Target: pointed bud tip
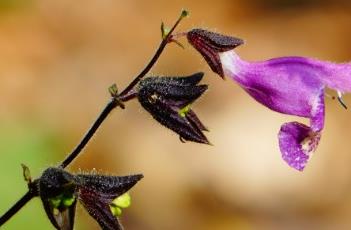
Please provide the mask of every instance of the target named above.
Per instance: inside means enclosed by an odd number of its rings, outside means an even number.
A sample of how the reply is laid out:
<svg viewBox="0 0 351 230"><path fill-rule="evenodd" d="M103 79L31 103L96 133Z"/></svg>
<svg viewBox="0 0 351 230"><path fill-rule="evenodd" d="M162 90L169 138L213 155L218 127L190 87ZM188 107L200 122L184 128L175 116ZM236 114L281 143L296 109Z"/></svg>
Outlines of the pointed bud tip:
<svg viewBox="0 0 351 230"><path fill-rule="evenodd" d="M205 143L210 146L214 146L214 144L208 141L208 143Z"/></svg>
<svg viewBox="0 0 351 230"><path fill-rule="evenodd" d="M132 176L135 177L136 180L140 180L144 178L144 175L142 174L136 174Z"/></svg>
<svg viewBox="0 0 351 230"><path fill-rule="evenodd" d="M138 183L142 178L143 180L144 176L143 174L137 174L132 176L134 181L136 182L134 183Z"/></svg>
<svg viewBox="0 0 351 230"><path fill-rule="evenodd" d="M208 137L205 137L205 138L202 143L202 144L206 144L212 146L214 145L206 138Z"/></svg>
<svg viewBox="0 0 351 230"><path fill-rule="evenodd" d="M204 144L208 145L213 146L213 144L207 140L201 143Z"/></svg>

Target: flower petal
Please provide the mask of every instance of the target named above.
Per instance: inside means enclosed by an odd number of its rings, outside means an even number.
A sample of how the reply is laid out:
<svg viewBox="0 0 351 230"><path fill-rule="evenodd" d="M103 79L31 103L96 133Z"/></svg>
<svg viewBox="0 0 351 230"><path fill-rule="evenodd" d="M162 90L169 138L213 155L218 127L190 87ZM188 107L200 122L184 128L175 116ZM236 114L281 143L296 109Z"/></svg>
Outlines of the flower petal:
<svg viewBox="0 0 351 230"><path fill-rule="evenodd" d="M338 99L344 108L347 108L341 97L344 92L351 92L351 62L341 64L304 57L282 57L261 61L250 62L242 60L233 49L236 48L235 43L235 37L229 37L202 30L192 30L187 35L189 43L199 51L208 63L213 71L221 76L228 76L238 83L245 91L257 101L272 110L280 113L308 118L310 119L310 127L296 122L284 124L281 129L279 135L279 143L283 158L289 165L299 170L303 170L311 154L316 148L320 139L322 130L324 126L325 107L324 102L324 90L326 86L337 91L338 95Z"/></svg>
<svg viewBox="0 0 351 230"><path fill-rule="evenodd" d="M327 73L323 75L320 76L321 81L328 87L335 90L339 91L343 93L347 92L351 92L351 63L341 63L341 64L330 62L325 62L316 60L312 60L316 63L320 63L318 64L323 66Z"/></svg>
<svg viewBox="0 0 351 230"><path fill-rule="evenodd" d="M99 224L104 230L118 230L123 229L117 218L111 210L110 206L113 200L117 197L125 193L137 183L144 176L140 175L136 175L120 177L116 176L94 175L77 175L77 178L79 190L78 198L82 204L88 212Z"/></svg>
<svg viewBox="0 0 351 230"><path fill-rule="evenodd" d="M291 122L289 123L285 123L281 128L278 136L279 138L279 145L283 160L287 162L290 166L300 171L304 169L310 157L311 153L313 153L317 146L320 139L320 132L314 132L307 126L303 124L296 122Z"/></svg>
<svg viewBox="0 0 351 230"><path fill-rule="evenodd" d="M98 222L102 229L111 230L119 230L123 229L121 225L118 220L111 211L110 206L110 204L112 200L100 195L98 192L87 187L85 187L80 189L80 201L91 216Z"/></svg>
<svg viewBox="0 0 351 230"><path fill-rule="evenodd" d="M314 132L320 132L324 127L325 108L324 97L324 89L322 89L312 102L311 116L310 121L311 128L313 131Z"/></svg>

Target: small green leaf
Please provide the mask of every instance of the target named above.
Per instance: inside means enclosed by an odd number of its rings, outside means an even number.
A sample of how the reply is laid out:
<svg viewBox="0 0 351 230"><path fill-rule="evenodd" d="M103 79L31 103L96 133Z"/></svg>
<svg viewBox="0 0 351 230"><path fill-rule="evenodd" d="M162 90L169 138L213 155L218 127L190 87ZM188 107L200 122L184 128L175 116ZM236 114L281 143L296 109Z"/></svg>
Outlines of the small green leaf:
<svg viewBox="0 0 351 230"><path fill-rule="evenodd" d="M108 89L111 96L114 97L118 95L118 89L116 84L112 84L114 85L111 85Z"/></svg>
<svg viewBox="0 0 351 230"><path fill-rule="evenodd" d="M31 183L32 180L30 171L29 169L26 165L22 164L21 164L23 171L23 175L24 179L28 184Z"/></svg>
<svg viewBox="0 0 351 230"><path fill-rule="evenodd" d="M166 27L165 26L163 22L161 24L161 33L162 39L165 39L169 33L170 31L170 29Z"/></svg>

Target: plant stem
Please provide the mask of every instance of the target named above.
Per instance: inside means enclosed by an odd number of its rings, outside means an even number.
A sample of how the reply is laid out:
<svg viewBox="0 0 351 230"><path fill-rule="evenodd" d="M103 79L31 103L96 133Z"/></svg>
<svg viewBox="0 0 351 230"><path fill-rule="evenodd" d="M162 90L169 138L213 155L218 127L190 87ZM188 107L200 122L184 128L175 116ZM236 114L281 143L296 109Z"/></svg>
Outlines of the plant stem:
<svg viewBox="0 0 351 230"><path fill-rule="evenodd" d="M138 83L150 70L156 62L166 46L171 40L173 32L180 22L184 17L183 13L183 11L181 15L176 22L163 39L153 57L150 61L145 67L133 81L121 92L120 96L122 97L127 94L135 87Z"/></svg>
<svg viewBox="0 0 351 230"><path fill-rule="evenodd" d="M116 100L113 97L113 99L109 101L101 113L88 131L84 136L80 142L75 148L66 158L60 165L59 167L64 168L66 167L76 158L86 145L109 114L118 104Z"/></svg>
<svg viewBox="0 0 351 230"><path fill-rule="evenodd" d="M14 215L29 201L34 197L36 196L34 193L29 190L26 194L11 207L4 215L0 217L0 226L1 226L7 221Z"/></svg>

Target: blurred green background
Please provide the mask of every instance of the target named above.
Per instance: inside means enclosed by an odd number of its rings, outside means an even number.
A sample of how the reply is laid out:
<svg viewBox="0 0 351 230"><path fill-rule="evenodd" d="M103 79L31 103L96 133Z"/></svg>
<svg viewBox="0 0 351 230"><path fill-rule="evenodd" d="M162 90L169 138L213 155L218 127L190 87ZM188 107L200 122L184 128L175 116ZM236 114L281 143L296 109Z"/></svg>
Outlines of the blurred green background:
<svg viewBox="0 0 351 230"><path fill-rule="evenodd" d="M107 87L116 82L121 89L135 76L148 60L160 41L159 23L172 24L182 8L188 9L192 15L179 26L178 31L185 31L194 27L201 27L246 39L246 44L237 50L241 57L250 60L260 60L278 56L298 55L343 62L351 60L351 5L348 0L254 0L180 1L62 0L58 1L36 0L0 0L0 199L0 214L6 211L26 190L20 164L25 163L37 177L46 167L56 165L77 143L108 100ZM102 172L120 175L143 172L146 177L132 190L133 205L123 214L122 221L126 229L222 229L351 229L351 153L349 148L351 123L350 112L343 109L336 101L326 98L327 109L326 124L319 147L303 174L292 169L281 160L276 133L285 121L309 121L275 113L257 103L230 80L223 81L212 72L196 52L187 45L185 51L174 45L169 45L151 74L185 75L198 71L206 71L205 83L210 84L210 89L195 106L194 110L211 131L207 135L214 147L190 143L182 144L176 135L160 126L134 101L127 104L127 110L115 110L106 121L83 153L68 169L73 172L89 171L94 168ZM35 199L29 203L1 229L23 229L52 229L39 200ZM100 229L81 207L77 210L76 229ZM351 96L344 99L351 105Z"/></svg>

